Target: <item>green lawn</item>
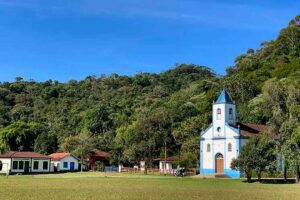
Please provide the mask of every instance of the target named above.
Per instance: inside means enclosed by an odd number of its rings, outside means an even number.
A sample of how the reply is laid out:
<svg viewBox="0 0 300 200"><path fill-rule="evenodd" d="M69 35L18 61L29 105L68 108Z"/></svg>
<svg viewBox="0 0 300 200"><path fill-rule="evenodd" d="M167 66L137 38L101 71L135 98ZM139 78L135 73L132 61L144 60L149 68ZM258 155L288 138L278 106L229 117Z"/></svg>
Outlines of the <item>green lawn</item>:
<svg viewBox="0 0 300 200"><path fill-rule="evenodd" d="M140 200L151 199L167 199L171 200L178 199L203 199L207 200L214 199L220 200L225 199L231 199L229 200L240 199L244 200L251 199L273 199L285 199L289 200L296 199L300 199L300 184L277 184L243 183L242 180L232 179L211 179L189 178L181 178L157 176L147 175L148 176L140 175L108 174L106 178L104 173L74 173L72 174L40 175L30 176L20 176L0 177L0 199L37 199L42 200L47 199L70 199L74 200L81 199L103 199L107 200L112 199L136 199Z"/></svg>

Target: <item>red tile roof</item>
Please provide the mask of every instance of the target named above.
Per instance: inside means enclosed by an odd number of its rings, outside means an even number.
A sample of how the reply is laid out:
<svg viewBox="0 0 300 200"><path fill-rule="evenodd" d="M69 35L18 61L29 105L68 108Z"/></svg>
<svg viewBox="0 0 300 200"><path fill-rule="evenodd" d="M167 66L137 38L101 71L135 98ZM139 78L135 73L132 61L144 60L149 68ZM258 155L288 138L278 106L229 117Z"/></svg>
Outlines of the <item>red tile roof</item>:
<svg viewBox="0 0 300 200"><path fill-rule="evenodd" d="M61 153L54 153L49 155L49 157L51 157L53 161L58 161L66 157L71 156L77 159L79 158L77 158L70 153L67 153L63 152Z"/></svg>
<svg viewBox="0 0 300 200"><path fill-rule="evenodd" d="M0 158L41 158L50 159L50 157L45 155L34 152L11 152L4 154L0 155Z"/></svg>
<svg viewBox="0 0 300 200"><path fill-rule="evenodd" d="M96 149L93 149L91 152L91 156L101 157L105 158L109 158L110 154L104 151Z"/></svg>
<svg viewBox="0 0 300 200"><path fill-rule="evenodd" d="M236 125L232 127L236 128L240 130L240 135L246 137L250 137L267 131L268 127L267 125L253 124L247 124L239 123Z"/></svg>

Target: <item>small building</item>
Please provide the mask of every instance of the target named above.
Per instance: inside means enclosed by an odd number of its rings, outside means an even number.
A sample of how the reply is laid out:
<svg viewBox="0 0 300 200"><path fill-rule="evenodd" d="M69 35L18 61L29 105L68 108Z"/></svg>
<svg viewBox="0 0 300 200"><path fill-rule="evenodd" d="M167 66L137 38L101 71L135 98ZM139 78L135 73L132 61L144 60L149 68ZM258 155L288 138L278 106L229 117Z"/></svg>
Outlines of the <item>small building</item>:
<svg viewBox="0 0 300 200"><path fill-rule="evenodd" d="M94 149L90 151L90 155L86 160L88 163L88 169L90 170L94 170L98 168L99 166L97 165L102 165L104 166L109 164L109 158L110 154L104 151L98 149Z"/></svg>
<svg viewBox="0 0 300 200"><path fill-rule="evenodd" d="M53 163L54 167L54 171L57 172L71 172L78 171L79 167L78 163L79 159L70 153L54 153L49 155L50 158L51 156L51 162Z"/></svg>
<svg viewBox="0 0 300 200"><path fill-rule="evenodd" d="M163 158L159 158L154 160L155 161L159 161L159 169L160 173L173 174L174 174L177 168L177 166L175 166L175 164L179 159L179 157L177 156L172 156L170 157L165 158L167 159Z"/></svg>
<svg viewBox="0 0 300 200"><path fill-rule="evenodd" d="M51 158L48 156L41 154L33 152L11 152L4 154L0 155L0 173L11 174L22 173L20 174L41 173L47 173L51 172Z"/></svg>

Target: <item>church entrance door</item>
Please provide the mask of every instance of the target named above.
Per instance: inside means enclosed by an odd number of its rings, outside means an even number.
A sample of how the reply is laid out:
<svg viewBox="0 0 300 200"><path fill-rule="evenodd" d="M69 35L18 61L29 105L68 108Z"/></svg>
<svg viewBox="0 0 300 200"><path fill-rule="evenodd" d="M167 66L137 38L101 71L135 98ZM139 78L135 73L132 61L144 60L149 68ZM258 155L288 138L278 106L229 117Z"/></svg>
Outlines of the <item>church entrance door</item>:
<svg viewBox="0 0 300 200"><path fill-rule="evenodd" d="M224 174L224 162L223 155L221 154L217 154L216 157L215 164L216 174Z"/></svg>

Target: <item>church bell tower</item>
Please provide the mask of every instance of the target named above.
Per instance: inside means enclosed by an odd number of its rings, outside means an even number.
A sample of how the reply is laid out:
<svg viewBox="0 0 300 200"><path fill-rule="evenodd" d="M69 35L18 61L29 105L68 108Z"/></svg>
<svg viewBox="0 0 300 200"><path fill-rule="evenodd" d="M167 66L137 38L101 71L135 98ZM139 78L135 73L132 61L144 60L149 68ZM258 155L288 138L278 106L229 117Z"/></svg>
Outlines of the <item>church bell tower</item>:
<svg viewBox="0 0 300 200"><path fill-rule="evenodd" d="M216 102L213 103L213 118L212 116L213 123L213 127L214 137L225 137L225 125L227 124L232 125L236 125L236 107L235 103L229 95L226 90L222 90L222 91L218 98Z"/></svg>

